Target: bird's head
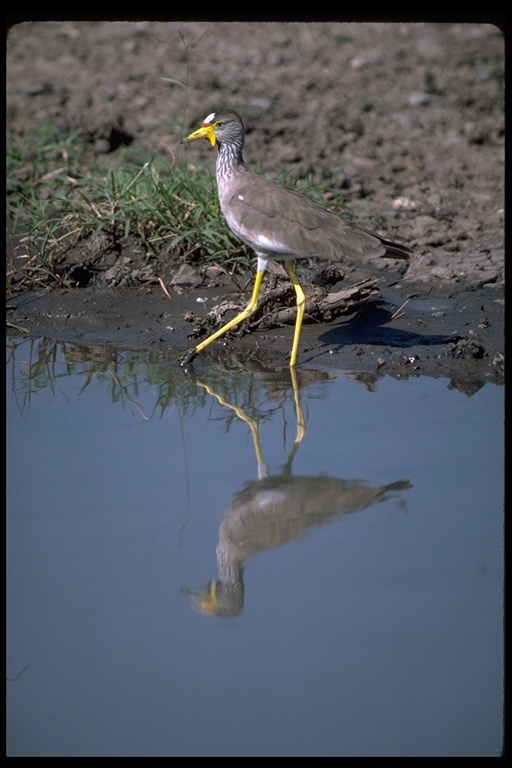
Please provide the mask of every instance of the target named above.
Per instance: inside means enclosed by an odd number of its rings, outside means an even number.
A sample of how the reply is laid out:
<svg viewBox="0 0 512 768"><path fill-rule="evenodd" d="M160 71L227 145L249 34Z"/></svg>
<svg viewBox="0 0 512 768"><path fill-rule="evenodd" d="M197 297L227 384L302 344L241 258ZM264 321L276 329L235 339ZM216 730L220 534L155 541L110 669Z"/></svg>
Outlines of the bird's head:
<svg viewBox="0 0 512 768"><path fill-rule="evenodd" d="M186 143L201 139L207 139L213 147L216 143L228 142L235 142L243 138L243 121L237 113L230 111L223 111L209 114L203 121L200 128L193 132L183 139L181 143Z"/></svg>
<svg viewBox="0 0 512 768"><path fill-rule="evenodd" d="M186 588L180 589L183 593L188 595L194 608L203 615L224 617L228 618L237 616L242 611L244 602L244 589L243 582L239 583L236 589L229 587L226 588L220 581L212 581L204 591L198 593Z"/></svg>

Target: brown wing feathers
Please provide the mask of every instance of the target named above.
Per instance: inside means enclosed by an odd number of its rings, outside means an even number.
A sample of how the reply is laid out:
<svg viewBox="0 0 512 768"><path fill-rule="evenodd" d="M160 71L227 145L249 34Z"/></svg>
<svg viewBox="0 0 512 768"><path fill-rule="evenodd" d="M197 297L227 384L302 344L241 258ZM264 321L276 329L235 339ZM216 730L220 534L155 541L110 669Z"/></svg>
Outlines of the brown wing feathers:
<svg viewBox="0 0 512 768"><path fill-rule="evenodd" d="M363 228L344 220L323 208L303 195L263 179L247 171L241 174L236 185L230 187L229 194L220 191L221 204L229 224L236 222L237 233L257 251L261 244L251 240L251 233L257 233L271 241L278 242L288 251L289 255L297 258L315 255L332 259L366 258L385 256L405 259L409 257L409 249L386 240Z"/></svg>

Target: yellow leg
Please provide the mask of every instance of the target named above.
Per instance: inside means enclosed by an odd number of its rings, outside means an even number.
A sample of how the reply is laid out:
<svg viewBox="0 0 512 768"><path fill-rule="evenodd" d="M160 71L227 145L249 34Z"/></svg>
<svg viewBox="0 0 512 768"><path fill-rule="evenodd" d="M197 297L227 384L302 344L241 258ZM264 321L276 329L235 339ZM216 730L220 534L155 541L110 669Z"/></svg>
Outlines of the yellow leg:
<svg viewBox="0 0 512 768"><path fill-rule="evenodd" d="M265 270L258 269L255 279L254 287L250 301L244 310L201 343L195 347L194 353L198 354L211 343L223 335L229 330L253 314L257 308L260 289Z"/></svg>
<svg viewBox="0 0 512 768"><path fill-rule="evenodd" d="M305 307L305 295L299 281L293 265L290 261L286 263L287 270L294 286L297 302L297 312L293 343L290 361L290 366L294 366L296 363L303 316Z"/></svg>

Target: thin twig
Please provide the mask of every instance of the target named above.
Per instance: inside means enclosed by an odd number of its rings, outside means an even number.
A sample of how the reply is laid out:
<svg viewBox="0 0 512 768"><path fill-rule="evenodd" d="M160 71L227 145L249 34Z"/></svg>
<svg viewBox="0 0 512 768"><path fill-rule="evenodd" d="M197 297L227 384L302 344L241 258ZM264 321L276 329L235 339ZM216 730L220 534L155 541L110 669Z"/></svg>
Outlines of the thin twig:
<svg viewBox="0 0 512 768"><path fill-rule="evenodd" d="M163 291L167 297L171 300L171 297L162 279L163 278L158 277L157 279Z"/></svg>
<svg viewBox="0 0 512 768"><path fill-rule="evenodd" d="M403 316L403 312L400 316L399 314L404 307L408 304L410 300L408 298L393 314L390 319L393 320L399 317Z"/></svg>

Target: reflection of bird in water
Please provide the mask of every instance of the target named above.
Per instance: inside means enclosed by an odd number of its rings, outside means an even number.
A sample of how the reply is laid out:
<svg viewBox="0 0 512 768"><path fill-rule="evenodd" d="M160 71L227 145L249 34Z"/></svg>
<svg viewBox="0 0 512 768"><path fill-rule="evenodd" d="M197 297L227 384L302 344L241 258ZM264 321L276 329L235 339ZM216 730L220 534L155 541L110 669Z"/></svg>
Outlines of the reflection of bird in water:
<svg viewBox="0 0 512 768"><path fill-rule="evenodd" d="M394 492L403 491L411 487L410 481L399 481L379 487L371 487L358 480L347 480L326 476L292 476L291 463L305 431L296 382L295 371L291 370L297 414L298 432L290 455L282 473L278 475L268 475L261 453L257 425L254 420L245 418L251 429L258 459L259 479L250 482L235 495L220 527L217 551L218 579L203 592L197 593L188 589L183 590L191 599L194 606L202 613L233 617L241 612L244 601L244 588L243 573L245 561L257 553L279 547L302 536L307 529L330 522L336 517L361 510L387 498ZM230 405L210 388L203 384L223 405ZM242 419L241 408L235 410Z"/></svg>
<svg viewBox="0 0 512 768"><path fill-rule="evenodd" d="M269 549L276 548L301 537L308 528L328 523L338 516L363 509L386 498L391 492L405 490L410 487L409 481L400 481L380 487L372 488L359 481L348 481L326 476L271 476L250 483L240 492L235 495L220 527L217 550L218 580L212 583L205 592L196 594L186 589L196 608L203 613L224 616L235 616L242 610L244 599L243 571L245 562L249 557Z"/></svg>

